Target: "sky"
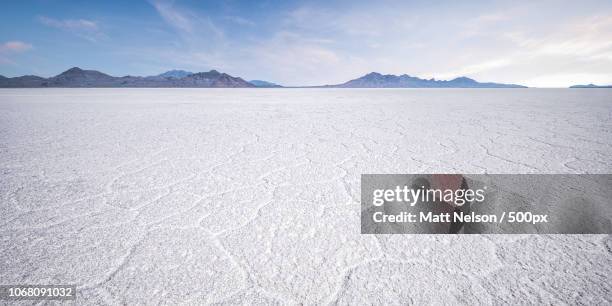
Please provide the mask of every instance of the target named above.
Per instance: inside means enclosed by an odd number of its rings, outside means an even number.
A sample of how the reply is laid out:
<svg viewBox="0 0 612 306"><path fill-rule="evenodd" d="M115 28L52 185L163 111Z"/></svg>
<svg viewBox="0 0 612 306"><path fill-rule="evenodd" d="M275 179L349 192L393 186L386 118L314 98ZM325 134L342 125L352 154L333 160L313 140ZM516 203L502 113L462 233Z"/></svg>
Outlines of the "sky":
<svg viewBox="0 0 612 306"><path fill-rule="evenodd" d="M481 81L519 84L536 87L563 87L576 84L612 84L612 1L289 1L249 1L141 0L120 1L9 0L0 2L0 74L9 77L30 74L50 77L75 66L97 70L116 76L131 75L155 75L171 69L182 69L194 72L216 70L248 80L259 79L286 85L318 85L342 83L373 71L388 74L407 74L424 78L448 79L465 76Z"/></svg>

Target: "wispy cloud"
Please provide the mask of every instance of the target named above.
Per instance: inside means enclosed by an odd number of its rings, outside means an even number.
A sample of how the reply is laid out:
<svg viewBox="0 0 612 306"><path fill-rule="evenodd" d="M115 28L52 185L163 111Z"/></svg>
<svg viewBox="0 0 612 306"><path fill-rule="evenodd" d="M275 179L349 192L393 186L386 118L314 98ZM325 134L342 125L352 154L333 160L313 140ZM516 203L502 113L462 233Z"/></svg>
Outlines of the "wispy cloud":
<svg viewBox="0 0 612 306"><path fill-rule="evenodd" d="M226 71L232 64L230 52L231 48L223 30L207 15L204 12L186 8L177 4L172 0L148 0L166 25L176 32L175 38L171 47L165 46L157 48L153 50L141 50L152 57L163 58L166 62L196 70L212 69L213 68Z"/></svg>
<svg viewBox="0 0 612 306"><path fill-rule="evenodd" d="M181 12L174 6L174 2L172 1L151 0L150 2L165 22L176 29L185 32L192 33L194 29L193 23L189 17L185 15L185 13Z"/></svg>
<svg viewBox="0 0 612 306"><path fill-rule="evenodd" d="M26 51L32 49L32 45L21 41L8 41L1 44L0 45L0 52L3 53L18 53Z"/></svg>
<svg viewBox="0 0 612 306"><path fill-rule="evenodd" d="M32 49L32 45L21 41L6 41L0 45L0 64L16 64L10 57L12 55L25 52Z"/></svg>
<svg viewBox="0 0 612 306"><path fill-rule="evenodd" d="M596 81L605 82L612 70L612 20L610 1L587 0L587 4L562 0L551 9L550 3L538 1L498 2L478 5L455 1L434 4L423 1L408 1L382 0L383 4L366 1L339 2L329 1L290 1L280 5L268 2L239 1L147 0L135 3L133 7L147 7L137 19L128 12L110 11L111 5L88 10L88 5L79 6L80 15L69 17L48 13L38 18L33 30L48 28L40 33L26 30L19 40L36 43L35 55L45 49L47 40L37 39L53 31L60 36L73 35L99 43L79 45L84 48L73 49L66 37L56 37L56 46L62 50L62 65L70 65L74 60L75 53L85 49L104 50L99 56L113 65L116 73L134 73L133 66L143 74L153 67L176 66L195 71L215 69L247 78L266 78L290 85L313 85L343 82L371 71L448 79L464 75L483 81L531 85L568 84L591 77ZM25 44L0 45L5 58L16 59L29 47ZM60 11L71 12L69 3L64 3ZM35 17L40 10L31 8Z"/></svg>
<svg viewBox="0 0 612 306"><path fill-rule="evenodd" d="M493 13L486 13L466 21L462 26L462 30L459 34L459 37L464 38L468 38L480 35L485 35L490 34L495 27L506 22L510 20L512 13L510 12L500 13L497 12Z"/></svg>
<svg viewBox="0 0 612 306"><path fill-rule="evenodd" d="M106 36L101 30L97 22L91 20L85 19L56 19L45 16L39 16L38 21L44 25L50 27L62 30L63 31L68 32L85 39L94 42L96 42L106 37Z"/></svg>
<svg viewBox="0 0 612 306"><path fill-rule="evenodd" d="M208 16L202 15L192 11L182 9L174 4L174 1L170 0L150 0L151 5L155 8L158 13L167 24L179 32L187 35L209 36L211 35L220 38L224 36L223 32ZM193 36L189 36L190 40L195 38Z"/></svg>
<svg viewBox="0 0 612 306"><path fill-rule="evenodd" d="M594 16L571 23L563 27L562 30L545 37L533 37L526 33L514 33L508 36L513 41L522 48L529 50L530 54L537 55L565 55L589 58L608 58L612 59L612 40L608 39L612 36L612 16Z"/></svg>
<svg viewBox="0 0 612 306"><path fill-rule="evenodd" d="M499 58L488 60L484 60L474 64L470 64L462 67L458 69L446 72L436 74L436 77L445 79L448 78L452 78L462 76L471 76L480 73L508 66L513 64L513 59L510 57Z"/></svg>
<svg viewBox="0 0 612 306"><path fill-rule="evenodd" d="M585 81L590 77L595 81L612 84L612 75L609 71L612 66L612 43L608 37L612 37L612 16L608 15L594 14L561 19L554 23L539 19L535 9L530 8L507 11L502 14L493 13L480 15L471 20L467 21L454 42L456 56L450 57L445 66L428 72L428 75L444 78L450 78L465 75L481 80L511 82L538 87L563 87Z"/></svg>
<svg viewBox="0 0 612 306"><path fill-rule="evenodd" d="M322 80L329 80L329 82L338 82L348 75L354 75L364 63L357 57L335 49L332 41L302 35L291 31L281 30L271 37L247 48L249 58L258 62L254 69L270 74L272 79L281 79L285 85L321 85ZM252 71L252 75L257 75L257 71Z"/></svg>
<svg viewBox="0 0 612 306"><path fill-rule="evenodd" d="M98 30L98 26L96 22L90 20L82 19L75 19L59 20L43 16L39 16L39 21L48 26L66 30Z"/></svg>
<svg viewBox="0 0 612 306"><path fill-rule="evenodd" d="M228 20L236 24L243 26L255 26L256 24L256 23L248 19L238 16L225 16L224 19Z"/></svg>

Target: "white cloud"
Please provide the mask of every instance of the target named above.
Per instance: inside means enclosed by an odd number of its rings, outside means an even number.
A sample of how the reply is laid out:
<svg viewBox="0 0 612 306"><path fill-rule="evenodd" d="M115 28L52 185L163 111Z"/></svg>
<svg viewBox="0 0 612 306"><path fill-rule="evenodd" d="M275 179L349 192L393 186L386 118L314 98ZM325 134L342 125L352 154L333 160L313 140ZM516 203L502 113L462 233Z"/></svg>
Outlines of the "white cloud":
<svg viewBox="0 0 612 306"><path fill-rule="evenodd" d="M499 13L487 13L480 15L465 22L462 26L463 29L459 35L459 37L463 38L467 38L474 37L480 35L486 35L491 33L491 28L498 26L503 23L510 20L510 12L503 13Z"/></svg>
<svg viewBox="0 0 612 306"><path fill-rule="evenodd" d="M601 57L606 58L612 55L612 16L603 17L599 16L597 17L591 17L573 23L562 28L562 30L545 37L529 37L527 33L518 33L510 37L516 42L518 46L527 50L534 55L565 55L583 57Z"/></svg>
<svg viewBox="0 0 612 306"><path fill-rule="evenodd" d="M30 49L32 49L32 45L30 44L19 41L7 41L7 42L0 44L0 52L5 53L18 53L26 51Z"/></svg>
<svg viewBox="0 0 612 306"><path fill-rule="evenodd" d="M479 80L515 83L539 87L563 87L586 82L612 83L612 75L606 71L612 71L612 30L612 16L603 15L577 16L568 20L560 19L552 26L545 20L537 20L541 24L523 24L516 22L497 27L485 26L489 21L530 20L536 22L533 15L526 15L524 11L510 17L506 15L488 18L479 17L470 25L481 23L477 31L471 26L472 33L478 33L479 37L467 36L458 41L454 50L455 56L450 57L443 70L432 70L427 73L435 77L448 78L465 75ZM526 14L536 14L530 11ZM592 81L587 80L591 77Z"/></svg>
<svg viewBox="0 0 612 306"><path fill-rule="evenodd" d="M260 78L264 78L268 76L274 80L282 80L283 85L322 85L324 81L329 84L344 81L347 75L355 75L363 65L359 58L334 49L333 43L307 37L288 31L279 31L272 37L248 48L248 57L257 60L257 65L250 74L256 75L258 69L267 75Z"/></svg>
<svg viewBox="0 0 612 306"><path fill-rule="evenodd" d="M61 29L70 30L98 30L98 26L96 22L90 20L82 19L74 19L59 20L50 18L45 16L39 17L39 21L45 25Z"/></svg>
<svg viewBox="0 0 612 306"><path fill-rule="evenodd" d="M173 27L181 31L192 33L194 28L193 24L190 18L175 8L172 1L151 0L150 2L154 7L159 14L164 20L167 23Z"/></svg>
<svg viewBox="0 0 612 306"><path fill-rule="evenodd" d="M224 34L221 28L217 27L213 21L207 16L202 15L195 12L182 9L174 5L174 1L168 0L150 0L150 2L165 22L180 33L186 35L186 38L192 40L200 38L208 38L212 37L217 38L223 38Z"/></svg>
<svg viewBox="0 0 612 306"><path fill-rule="evenodd" d="M452 71L441 73L436 74L436 77L441 78L453 78L457 77L462 76L472 75L491 70L512 65L513 62L511 58L501 58L484 61L474 64L468 65Z"/></svg>
<svg viewBox="0 0 612 306"><path fill-rule="evenodd" d="M201 11L186 8L178 5L173 0L149 0L149 2L157 12L165 24L176 32L175 39L171 42L170 47L165 46L151 49L139 50L138 54L145 54L156 61L162 61L164 65L174 65L184 67L193 71L202 71L210 69L215 69L225 72L230 72L239 58L233 57L235 53L223 30L214 23L212 19Z"/></svg>
<svg viewBox="0 0 612 306"><path fill-rule="evenodd" d="M378 38L387 36L391 33L399 33L412 30L417 26L418 16L408 10L396 9L390 6L372 7L365 8L353 7L342 10L331 11L331 10L308 6L302 6L286 13L282 23L283 27L290 27L315 33L318 32L328 33L334 35L342 35L365 38Z"/></svg>
<svg viewBox="0 0 612 306"><path fill-rule="evenodd" d="M97 22L91 20L83 19L56 19L45 16L39 16L38 19L41 23L49 27L55 28L67 32L71 33L77 36L93 42L96 42L106 37L106 35L101 31Z"/></svg>
<svg viewBox="0 0 612 306"><path fill-rule="evenodd" d="M256 24L256 23L248 19L238 16L225 16L224 19L228 20L242 26L255 26Z"/></svg>
<svg viewBox="0 0 612 306"><path fill-rule="evenodd" d="M0 64L7 64L14 65L16 64L10 57L15 54L25 52L32 49L32 45L21 41L7 41L0 44Z"/></svg>
<svg viewBox="0 0 612 306"><path fill-rule="evenodd" d="M276 19L260 23L256 33L247 29L259 19L248 19L244 16L220 15L212 19L202 11L183 7L171 0L149 0L164 22L178 33L173 45L165 49L159 48L151 52L164 53L164 60L190 67L210 67L247 78L270 79L288 85L315 85L339 83L371 71L448 79L460 76L466 76L485 81L523 84L533 86L568 86L592 77L594 82L612 83L612 79L606 82L612 67L612 16L606 15L596 16L594 8L572 13L573 7L563 11L543 10L545 5L528 3L493 5L477 9L459 4L434 8L416 3L391 2L386 5L372 5L360 2L339 10L310 3L276 15ZM227 36L213 21L223 21L219 25L237 24L245 27L244 31Z"/></svg>

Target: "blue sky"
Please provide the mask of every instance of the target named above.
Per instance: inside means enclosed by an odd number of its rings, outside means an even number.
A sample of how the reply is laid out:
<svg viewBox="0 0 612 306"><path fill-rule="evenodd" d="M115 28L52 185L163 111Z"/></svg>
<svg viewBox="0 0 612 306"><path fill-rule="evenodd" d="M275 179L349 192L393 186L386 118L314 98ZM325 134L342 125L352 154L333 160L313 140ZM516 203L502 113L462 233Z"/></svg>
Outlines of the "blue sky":
<svg viewBox="0 0 612 306"><path fill-rule="evenodd" d="M466 75L478 80L524 84L531 86L552 87L583 83L612 84L612 1L237 1L149 0L115 1L7 0L0 3L0 74L7 76L30 74L53 76L73 66L101 71L114 75L153 75L172 69L203 71L214 69L247 79L262 79L286 85L315 85L340 83L372 71L446 79Z"/></svg>

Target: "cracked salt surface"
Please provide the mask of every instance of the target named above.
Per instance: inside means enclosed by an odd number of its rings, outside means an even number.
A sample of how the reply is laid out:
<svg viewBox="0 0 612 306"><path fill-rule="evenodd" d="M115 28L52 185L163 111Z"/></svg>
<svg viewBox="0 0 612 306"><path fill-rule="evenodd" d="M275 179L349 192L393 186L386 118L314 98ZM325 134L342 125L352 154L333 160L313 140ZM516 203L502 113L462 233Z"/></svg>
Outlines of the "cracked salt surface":
<svg viewBox="0 0 612 306"><path fill-rule="evenodd" d="M469 90L229 89L24 89L0 91L0 284L78 284L78 304L298 304L433 304L501 304L552 303L607 304L612 303L612 243L609 235L492 235L486 236L360 235L360 173L612 173L612 90L527 89Z"/></svg>

